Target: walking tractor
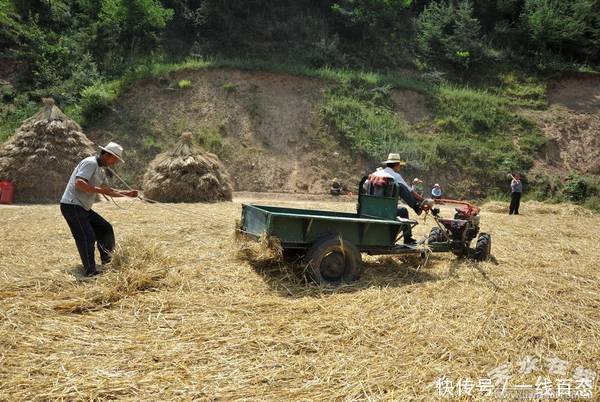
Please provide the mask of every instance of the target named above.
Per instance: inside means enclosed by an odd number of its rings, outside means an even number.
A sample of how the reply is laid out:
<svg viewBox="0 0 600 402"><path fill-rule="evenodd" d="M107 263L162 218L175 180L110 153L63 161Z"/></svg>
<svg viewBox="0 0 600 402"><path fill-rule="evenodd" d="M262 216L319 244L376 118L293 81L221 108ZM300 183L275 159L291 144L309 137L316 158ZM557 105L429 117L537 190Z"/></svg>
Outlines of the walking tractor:
<svg viewBox="0 0 600 402"><path fill-rule="evenodd" d="M391 185L382 196L369 194L363 189L364 177L359 186L356 213L298 209L248 204L243 204L240 231L247 237L256 241L265 236L278 238L285 255L299 255L315 282L338 284L358 280L362 270L361 252L371 255L391 255L414 254L424 256L430 252L451 252L457 255L482 260L489 259L491 250L491 235L480 232L479 225L480 221L479 208L467 202L445 199L433 200L438 205L454 204L458 205L453 219L442 218L438 208L433 208L431 204L423 203L422 209L426 214L431 213L436 226L432 228L430 234L414 244L401 244L404 228L417 226L418 221L396 217L399 194L399 184ZM477 238L473 249L470 244Z"/></svg>

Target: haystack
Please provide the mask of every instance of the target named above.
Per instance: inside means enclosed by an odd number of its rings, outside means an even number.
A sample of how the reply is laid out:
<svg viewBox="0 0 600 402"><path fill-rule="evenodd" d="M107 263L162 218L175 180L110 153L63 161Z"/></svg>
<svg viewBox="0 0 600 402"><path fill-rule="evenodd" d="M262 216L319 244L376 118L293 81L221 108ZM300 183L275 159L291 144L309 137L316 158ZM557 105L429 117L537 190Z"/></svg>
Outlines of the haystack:
<svg viewBox="0 0 600 402"><path fill-rule="evenodd" d="M0 146L0 180L10 180L16 185L15 202L20 203L55 203L59 201L70 176L75 166L84 158L94 153L93 143L81 132L81 128L78 124L71 120L54 104L54 100L50 98L44 98L41 110L31 117L24 121L22 125L9 140Z"/></svg>
<svg viewBox="0 0 600 402"><path fill-rule="evenodd" d="M230 176L216 155L204 151L201 147L194 145L192 133L185 132L172 150L160 154L153 160L144 176L144 195L148 198L163 202L212 202L228 200L232 200L232 186Z"/></svg>

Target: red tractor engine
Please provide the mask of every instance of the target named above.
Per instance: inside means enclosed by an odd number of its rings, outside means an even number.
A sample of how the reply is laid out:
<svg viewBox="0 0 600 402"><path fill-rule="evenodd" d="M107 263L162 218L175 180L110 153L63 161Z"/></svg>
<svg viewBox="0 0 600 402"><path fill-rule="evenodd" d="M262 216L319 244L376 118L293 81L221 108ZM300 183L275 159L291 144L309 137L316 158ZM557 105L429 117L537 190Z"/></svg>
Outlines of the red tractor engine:
<svg viewBox="0 0 600 402"><path fill-rule="evenodd" d="M455 214L453 219L439 217L439 209L431 210L438 227L433 227L427 239L427 244L440 243L448 243L451 251L455 254L460 256L467 255L472 255L477 259L485 259L489 257L491 238L489 234L481 233L477 241L477 244L474 250L470 249L470 244L477 236L480 230L480 209L472 204L462 201L443 199L435 200L436 204L444 205L447 204L459 204L460 207L455 208Z"/></svg>

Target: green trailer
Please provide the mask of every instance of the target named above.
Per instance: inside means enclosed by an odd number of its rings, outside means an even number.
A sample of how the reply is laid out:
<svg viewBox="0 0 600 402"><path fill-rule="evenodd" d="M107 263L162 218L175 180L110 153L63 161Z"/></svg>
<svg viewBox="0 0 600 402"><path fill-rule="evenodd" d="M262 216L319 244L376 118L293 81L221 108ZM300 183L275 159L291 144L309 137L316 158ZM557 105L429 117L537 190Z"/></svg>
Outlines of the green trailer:
<svg viewBox="0 0 600 402"><path fill-rule="evenodd" d="M423 254L423 248L418 245L406 245L398 243L402 238L404 229L408 227L412 228L418 224L415 220L397 217L399 190L398 185L392 186L381 195L367 194L362 185L367 178L363 178L359 186L357 209L356 213L300 209L248 204L242 205L241 233L255 241L265 236L278 238L285 254L303 256L303 260L307 265L313 279L318 282L331 283L350 282L358 279L362 270L362 252L372 255L396 254ZM453 251L455 247L450 231L445 238L436 238L427 245L432 252L442 252Z"/></svg>

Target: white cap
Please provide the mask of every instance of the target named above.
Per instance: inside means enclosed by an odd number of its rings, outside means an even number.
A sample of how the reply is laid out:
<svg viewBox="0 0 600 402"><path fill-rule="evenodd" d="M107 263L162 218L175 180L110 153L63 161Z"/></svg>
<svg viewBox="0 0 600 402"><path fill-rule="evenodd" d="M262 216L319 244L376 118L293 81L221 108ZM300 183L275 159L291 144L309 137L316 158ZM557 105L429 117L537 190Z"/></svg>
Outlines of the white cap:
<svg viewBox="0 0 600 402"><path fill-rule="evenodd" d="M118 144L114 142L110 142L104 147L100 146L100 150L101 149L115 156L122 162L125 162L122 158L123 151L123 147Z"/></svg>

